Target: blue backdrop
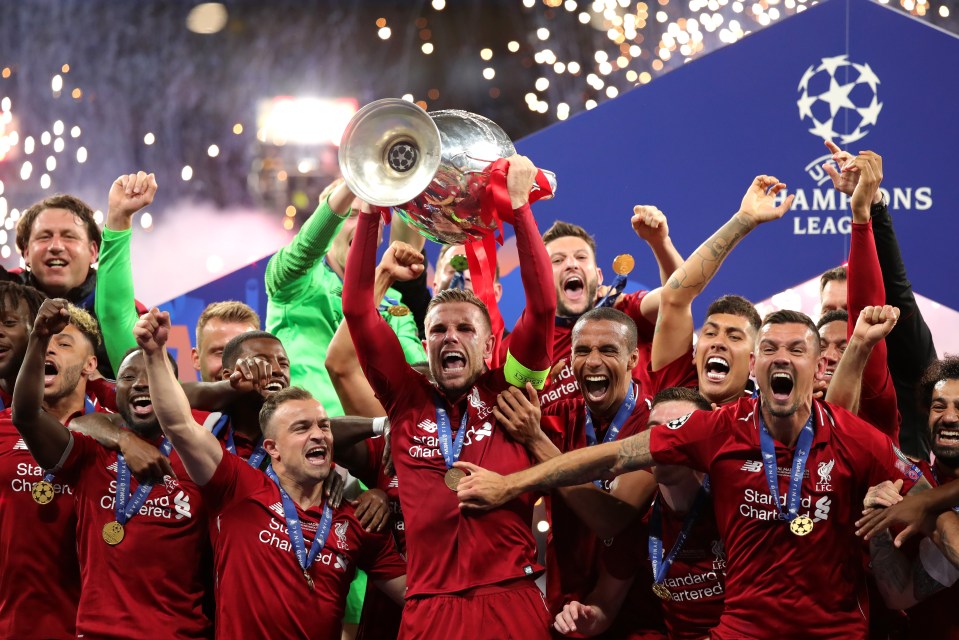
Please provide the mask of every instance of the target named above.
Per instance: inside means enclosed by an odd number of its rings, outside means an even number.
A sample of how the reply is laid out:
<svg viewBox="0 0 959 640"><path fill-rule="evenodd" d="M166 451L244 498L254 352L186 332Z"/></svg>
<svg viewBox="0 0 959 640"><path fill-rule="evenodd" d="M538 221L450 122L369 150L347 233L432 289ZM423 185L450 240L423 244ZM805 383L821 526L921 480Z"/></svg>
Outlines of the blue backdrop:
<svg viewBox="0 0 959 640"><path fill-rule="evenodd" d="M959 88L952 74L959 60L959 38L869 0L828 0L603 104L518 142L519 151L558 175L558 197L534 206L542 230L557 219L580 223L597 237L599 263L610 277L614 255L629 251L637 260L632 286L657 285L658 271L650 253L628 224L633 204L655 204L667 214L674 244L686 256L736 211L742 196L755 174L777 175L798 198L784 220L762 226L739 245L697 304L696 317L700 318L708 301L725 293L737 293L758 301L844 262L848 251L848 209L819 167L827 155L821 139L828 136L850 151L874 150L884 157L884 182L904 256L915 290L953 308L959 308L959 288L954 281L952 266L959 224L954 217L959 190L953 151L959 147L959 130L954 121ZM225 299L245 300L264 314L263 260L163 305L191 331L205 303ZM518 316L524 302L517 269L504 275L503 313L509 325Z"/></svg>

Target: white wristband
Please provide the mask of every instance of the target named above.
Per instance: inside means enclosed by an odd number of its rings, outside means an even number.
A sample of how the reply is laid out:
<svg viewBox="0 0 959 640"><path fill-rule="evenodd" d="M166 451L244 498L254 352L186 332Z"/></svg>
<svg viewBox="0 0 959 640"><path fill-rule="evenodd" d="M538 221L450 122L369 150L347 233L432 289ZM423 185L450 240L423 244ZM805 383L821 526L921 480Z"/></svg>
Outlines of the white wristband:
<svg viewBox="0 0 959 640"><path fill-rule="evenodd" d="M387 417L383 416L381 417L377 417L372 419L372 429L374 436L380 436L384 434L386 425Z"/></svg>

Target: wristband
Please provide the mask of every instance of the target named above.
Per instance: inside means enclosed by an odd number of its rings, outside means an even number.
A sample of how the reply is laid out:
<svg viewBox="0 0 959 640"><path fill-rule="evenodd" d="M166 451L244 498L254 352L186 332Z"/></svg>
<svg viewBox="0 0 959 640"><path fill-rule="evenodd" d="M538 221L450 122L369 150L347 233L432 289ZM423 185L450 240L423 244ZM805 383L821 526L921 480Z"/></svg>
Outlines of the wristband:
<svg viewBox="0 0 959 640"><path fill-rule="evenodd" d="M525 388L526 383L530 382L536 390L540 390L544 387L550 368L540 371L532 370L524 366L512 356L511 352L508 351L505 363L503 369L504 376L507 382L512 385L521 388Z"/></svg>
<svg viewBox="0 0 959 640"><path fill-rule="evenodd" d="M386 425L388 418L384 416L380 417L372 418L372 429L374 436L380 436L384 434Z"/></svg>

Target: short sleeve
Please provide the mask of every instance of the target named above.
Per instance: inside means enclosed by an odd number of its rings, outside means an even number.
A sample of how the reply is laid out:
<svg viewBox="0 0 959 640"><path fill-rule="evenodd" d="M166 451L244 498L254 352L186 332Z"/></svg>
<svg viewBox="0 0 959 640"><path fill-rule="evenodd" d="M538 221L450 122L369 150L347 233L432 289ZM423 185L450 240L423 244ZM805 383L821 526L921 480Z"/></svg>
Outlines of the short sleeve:
<svg viewBox="0 0 959 640"><path fill-rule="evenodd" d="M723 424L725 421L721 415L711 411L697 410L688 415L673 420L666 424L652 427L650 435L650 452L656 463L682 465L703 472L707 472L714 456L728 436Z"/></svg>
<svg viewBox="0 0 959 640"><path fill-rule="evenodd" d="M205 501L209 506L211 513L218 513L223 511L234 498L243 498L263 487L265 482L271 482L264 473L251 468L248 464L239 457L224 451L221 461L210 480L200 489Z"/></svg>
<svg viewBox="0 0 959 640"><path fill-rule="evenodd" d="M357 561L359 568L365 571L371 580L387 581L405 575L407 571L406 563L397 551L390 529L379 532L364 532L362 540L362 552Z"/></svg>
<svg viewBox="0 0 959 640"><path fill-rule="evenodd" d="M70 431L71 439L63 458L54 470L59 481L66 483L75 482L80 472L97 453L102 448L93 438L78 432Z"/></svg>

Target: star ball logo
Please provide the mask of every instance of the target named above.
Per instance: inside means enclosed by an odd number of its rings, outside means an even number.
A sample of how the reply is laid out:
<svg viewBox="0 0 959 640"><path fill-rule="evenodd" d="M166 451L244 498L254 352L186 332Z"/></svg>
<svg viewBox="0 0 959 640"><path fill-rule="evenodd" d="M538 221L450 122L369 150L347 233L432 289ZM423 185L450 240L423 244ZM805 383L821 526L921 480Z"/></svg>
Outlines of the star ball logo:
<svg viewBox="0 0 959 640"><path fill-rule="evenodd" d="M862 149L857 143L869 134L877 124L884 105L880 97L881 80L874 69L867 62L850 60L846 54L822 58L806 68L797 85L798 98L795 103L802 126L819 140L830 140L854 154ZM793 235L848 235L852 229L848 195L836 191L822 164L832 162L831 154L827 153L806 163L804 171L815 184L815 188L798 187L789 190L795 197L792 207ZM908 210L919 212L929 210L933 205L932 186L890 186L886 181L881 188L891 211ZM888 101L891 93L887 85L882 93Z"/></svg>
<svg viewBox="0 0 959 640"><path fill-rule="evenodd" d="M810 65L801 78L798 88L800 96L797 102L800 119L812 125L808 131L818 138L834 140L844 147L865 137L877 121L883 105L879 100L878 91L880 80L867 63L861 64L849 61L846 55L822 58L820 65ZM850 133L841 133L839 129Z"/></svg>

